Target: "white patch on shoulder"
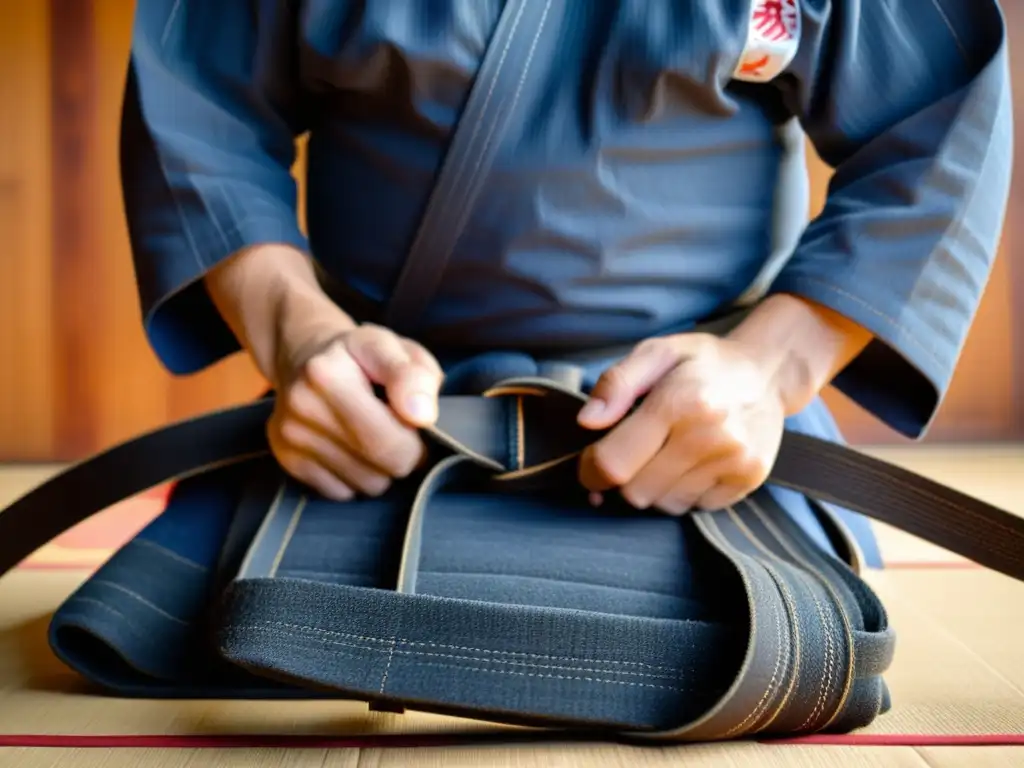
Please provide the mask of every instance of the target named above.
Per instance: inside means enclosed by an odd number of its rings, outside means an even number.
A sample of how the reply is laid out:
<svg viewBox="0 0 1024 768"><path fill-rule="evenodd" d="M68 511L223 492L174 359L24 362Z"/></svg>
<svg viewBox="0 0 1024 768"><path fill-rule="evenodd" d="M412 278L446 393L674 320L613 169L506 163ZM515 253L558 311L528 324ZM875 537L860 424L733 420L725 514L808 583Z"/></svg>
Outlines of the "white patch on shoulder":
<svg viewBox="0 0 1024 768"><path fill-rule="evenodd" d="M799 47L801 30L800 0L752 0L746 42L733 74L735 79L747 82L762 83L769 82L783 72L795 56Z"/></svg>

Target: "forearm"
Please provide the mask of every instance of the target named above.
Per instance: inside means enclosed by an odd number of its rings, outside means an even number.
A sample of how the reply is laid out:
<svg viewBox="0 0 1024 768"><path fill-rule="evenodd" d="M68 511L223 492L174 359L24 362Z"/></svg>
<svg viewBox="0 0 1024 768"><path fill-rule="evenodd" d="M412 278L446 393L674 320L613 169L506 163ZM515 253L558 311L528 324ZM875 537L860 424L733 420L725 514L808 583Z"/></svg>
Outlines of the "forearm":
<svg viewBox="0 0 1024 768"><path fill-rule="evenodd" d="M267 244L244 249L208 272L204 279L206 288L219 313L264 375L276 386L275 373L281 367L279 357L282 349L293 349L288 337L315 338L337 334L339 328L356 327L351 318L335 305L319 286L313 264L307 255L291 246L276 244ZM295 350L301 355L307 350Z"/></svg>
<svg viewBox="0 0 1024 768"><path fill-rule="evenodd" d="M871 333L833 310L791 294L775 294L762 301L728 337L733 340L742 343L766 368L777 383L788 416L801 411L830 383L835 376L863 351L872 339Z"/></svg>

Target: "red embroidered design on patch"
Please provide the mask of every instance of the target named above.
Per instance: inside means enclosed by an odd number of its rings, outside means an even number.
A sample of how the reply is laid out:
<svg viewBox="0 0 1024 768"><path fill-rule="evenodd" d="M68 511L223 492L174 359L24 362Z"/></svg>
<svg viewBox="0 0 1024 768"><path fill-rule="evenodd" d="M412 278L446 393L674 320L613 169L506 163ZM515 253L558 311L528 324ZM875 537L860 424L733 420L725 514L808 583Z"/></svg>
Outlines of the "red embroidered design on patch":
<svg viewBox="0 0 1024 768"><path fill-rule="evenodd" d="M765 39L778 42L793 39L794 34L796 7L796 0L763 0L760 6L754 11L753 20L755 26Z"/></svg>
<svg viewBox="0 0 1024 768"><path fill-rule="evenodd" d="M742 74L757 75L761 75L763 67L764 67L770 62L770 57L766 54L754 60L749 60L745 61L741 64L740 71Z"/></svg>

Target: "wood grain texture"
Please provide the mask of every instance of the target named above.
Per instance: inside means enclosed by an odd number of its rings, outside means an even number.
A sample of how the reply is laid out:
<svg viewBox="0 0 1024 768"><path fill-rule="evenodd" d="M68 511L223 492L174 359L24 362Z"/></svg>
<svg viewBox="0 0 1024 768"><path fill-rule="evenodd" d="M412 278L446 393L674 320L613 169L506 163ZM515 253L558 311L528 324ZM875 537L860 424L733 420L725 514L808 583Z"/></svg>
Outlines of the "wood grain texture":
<svg viewBox="0 0 1024 768"><path fill-rule="evenodd" d="M1014 314L1014 339L1009 356L1013 370L1012 409L1009 416L1010 428L1016 436L1024 435L1024 252L1024 235L1020 232L1024 224L1024 152L1020 151L1024 143L1024 97L1020 97L1020 88L1024 80L1024 4L1017 0L1011 0L1002 4L1011 39L1011 78L1016 87L1013 114L1015 130L1015 151L1013 161L1013 176L1008 220L1002 242L1009 264L1006 276L1010 285L1009 298Z"/></svg>
<svg viewBox="0 0 1024 768"><path fill-rule="evenodd" d="M120 191L118 168L118 129L134 3L128 0L49 0L50 30L32 35L47 50L52 113L23 126L28 133L45 128L52 137L43 168L53 167L44 197L50 207L49 242L36 245L34 258L48 266L49 286L38 286L22 303L34 303L36 296L53 296L46 306L47 320L30 323L28 332L33 348L48 350L53 393L37 392L32 404L53 413L50 424L38 419L23 425L22 432L33 434L33 446L14 439L0 445L0 460L73 460L171 420L253 397L265 386L249 361L240 355L195 376L175 378L166 373L148 347L143 334ZM0 401L7 402L5 382L0 384ZM21 278L16 291L31 287Z"/></svg>
<svg viewBox="0 0 1024 768"><path fill-rule="evenodd" d="M97 442L100 413L92 406L97 394L108 384L99 358L95 353L94 341L103 330L101 322L106 299L103 259L96 259L99 232L97 184L102 166L96 157L97 127L94 117L95 95L99 82L96 67L92 0L52 0L50 6L50 46L57 55L51 57L51 261L53 269L54 331L56 447L70 455L83 455Z"/></svg>
<svg viewBox="0 0 1024 768"><path fill-rule="evenodd" d="M50 340L52 336L50 236L50 198L49 9L46 2L4 2L0 24L0 248L0 393L0 455L42 458L52 455L55 395Z"/></svg>
<svg viewBox="0 0 1024 768"><path fill-rule="evenodd" d="M118 127L134 0L48 0L34 3L4 2L0 34L0 239L6 251L0 261L0 381L0 460L72 460L169 421L253 397L266 385L246 358L239 355L195 376L173 378L162 369L147 345L142 330L120 193L117 152ZM962 358L954 385L929 436L930 441L1005 439L1024 436L1024 241L1024 175L1017 173L999 262ZM839 395L827 395L848 437L856 443L901 442L892 432ZM816 208L821 206L829 173L816 159L810 165ZM1024 46L1024 8L1007 8L1015 50ZM1024 117L1018 104L1017 136L1024 135ZM301 157L295 172L301 178L304 166Z"/></svg>

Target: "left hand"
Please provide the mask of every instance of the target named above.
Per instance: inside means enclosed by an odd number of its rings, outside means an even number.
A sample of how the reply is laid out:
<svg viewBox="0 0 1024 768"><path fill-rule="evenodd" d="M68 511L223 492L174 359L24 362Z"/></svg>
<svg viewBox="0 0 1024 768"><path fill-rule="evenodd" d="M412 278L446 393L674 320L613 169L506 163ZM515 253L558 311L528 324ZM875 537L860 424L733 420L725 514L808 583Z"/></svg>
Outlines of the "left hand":
<svg viewBox="0 0 1024 768"><path fill-rule="evenodd" d="M653 506L676 516L694 508L717 509L737 503L765 482L776 458L783 433L786 408L777 368L761 350L745 342L702 334L683 334L646 340L601 376L577 420L589 429L614 429L584 452L579 463L580 480L598 503L602 492L618 487L625 500L641 510ZM631 415L629 411L641 397L643 401Z"/></svg>

